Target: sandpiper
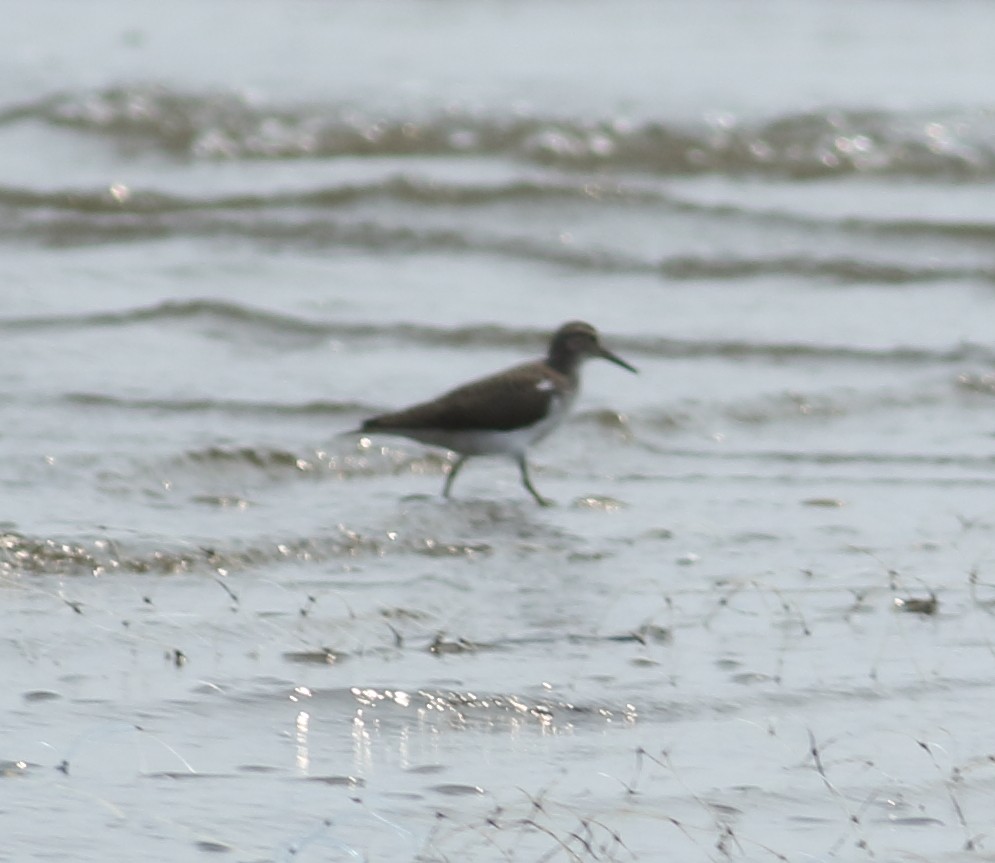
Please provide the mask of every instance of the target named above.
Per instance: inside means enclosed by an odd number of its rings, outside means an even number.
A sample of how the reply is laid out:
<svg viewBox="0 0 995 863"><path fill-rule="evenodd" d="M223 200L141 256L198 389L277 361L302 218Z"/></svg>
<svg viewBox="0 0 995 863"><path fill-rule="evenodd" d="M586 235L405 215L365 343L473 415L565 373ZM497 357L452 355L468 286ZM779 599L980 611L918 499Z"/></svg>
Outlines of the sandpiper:
<svg viewBox="0 0 995 863"><path fill-rule="evenodd" d="M502 372L467 383L433 400L365 420L360 433L383 433L399 435L456 452L460 456L447 473L442 496L449 497L456 475L471 456L506 455L517 461L523 485L541 506L551 503L539 494L529 478L525 452L529 446L547 436L563 421L578 393L580 365L590 357L602 357L632 372L636 369L601 345L597 332L590 324L575 321L564 324L553 335L545 358L513 367Z"/></svg>

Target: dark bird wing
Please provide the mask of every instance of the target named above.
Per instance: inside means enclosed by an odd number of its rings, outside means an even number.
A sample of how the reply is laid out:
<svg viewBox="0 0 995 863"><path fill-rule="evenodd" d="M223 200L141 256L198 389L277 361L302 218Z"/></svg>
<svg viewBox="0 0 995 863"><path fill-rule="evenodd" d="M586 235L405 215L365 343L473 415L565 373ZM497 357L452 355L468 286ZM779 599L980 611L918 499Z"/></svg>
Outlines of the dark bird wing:
<svg viewBox="0 0 995 863"><path fill-rule="evenodd" d="M494 430L506 431L532 425L546 415L559 387L571 388L568 380L558 373L539 364L531 363L463 385L431 401L415 405L406 409L372 418L363 423L362 431L436 429L457 431Z"/></svg>

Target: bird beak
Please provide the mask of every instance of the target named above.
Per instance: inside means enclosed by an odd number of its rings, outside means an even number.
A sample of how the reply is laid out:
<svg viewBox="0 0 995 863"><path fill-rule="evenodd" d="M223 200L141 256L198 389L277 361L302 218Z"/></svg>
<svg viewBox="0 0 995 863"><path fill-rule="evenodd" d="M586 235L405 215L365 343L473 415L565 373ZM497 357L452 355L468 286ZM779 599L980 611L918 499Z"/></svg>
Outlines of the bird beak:
<svg viewBox="0 0 995 863"><path fill-rule="evenodd" d="M633 373L637 373L637 369L610 351L603 347L600 347L599 356L611 362L624 368Z"/></svg>

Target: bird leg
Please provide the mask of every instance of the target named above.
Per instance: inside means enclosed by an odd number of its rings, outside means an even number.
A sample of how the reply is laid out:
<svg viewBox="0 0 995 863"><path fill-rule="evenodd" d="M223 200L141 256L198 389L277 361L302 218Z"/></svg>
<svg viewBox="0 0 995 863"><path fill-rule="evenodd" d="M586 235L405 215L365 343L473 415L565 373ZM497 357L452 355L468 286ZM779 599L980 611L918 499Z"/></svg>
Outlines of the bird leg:
<svg viewBox="0 0 995 863"><path fill-rule="evenodd" d="M541 496L532 484L529 478L527 464L523 454L517 460L521 475L521 478L524 486L535 499L540 506L548 507L552 505L552 501Z"/></svg>
<svg viewBox="0 0 995 863"><path fill-rule="evenodd" d="M469 457L461 454L460 456L450 469L445 482L443 492L443 497L449 498L452 485L458 473Z"/></svg>

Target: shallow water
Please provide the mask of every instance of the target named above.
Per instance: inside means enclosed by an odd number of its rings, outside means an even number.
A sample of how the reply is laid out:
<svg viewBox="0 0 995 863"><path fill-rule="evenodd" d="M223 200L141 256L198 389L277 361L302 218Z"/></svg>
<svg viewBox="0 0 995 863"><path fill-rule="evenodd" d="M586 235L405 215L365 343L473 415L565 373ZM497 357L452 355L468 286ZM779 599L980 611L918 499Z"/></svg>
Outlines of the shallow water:
<svg viewBox="0 0 995 863"><path fill-rule="evenodd" d="M101 3L13 3L0 42L0 391L4 401L0 451L0 594L3 598L0 859L467 860L977 859L991 852L995 474L991 71L990 4L806 3L489 3ZM640 375L592 361L573 419L532 455L534 483L557 507L536 508L509 462L472 460L448 503L438 497L451 456L399 440L341 435L365 418L541 353L552 329L569 318L589 319Z"/></svg>

